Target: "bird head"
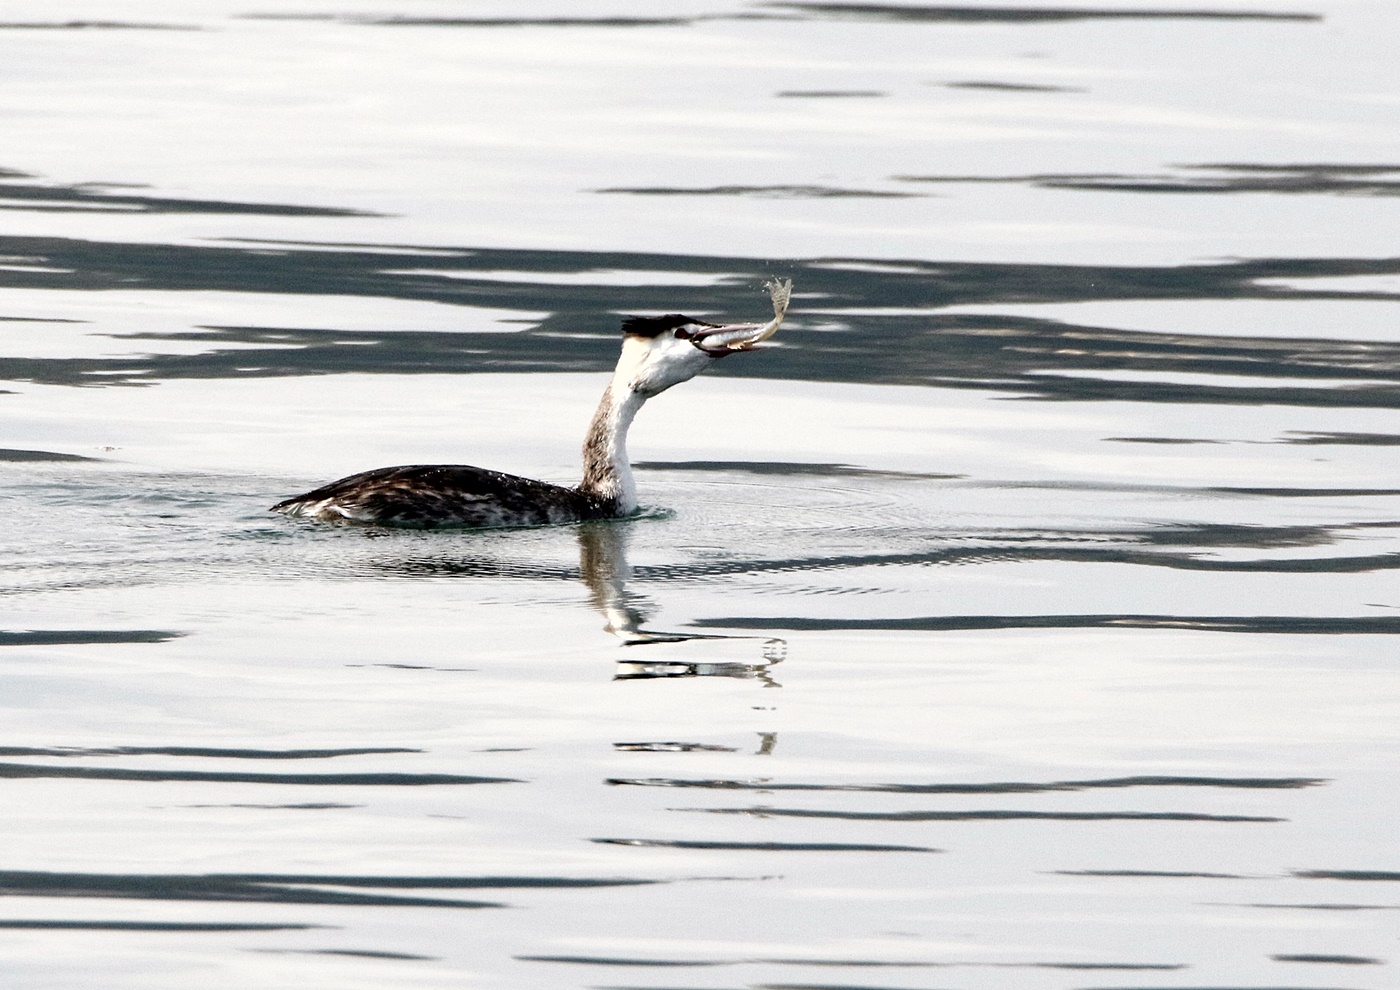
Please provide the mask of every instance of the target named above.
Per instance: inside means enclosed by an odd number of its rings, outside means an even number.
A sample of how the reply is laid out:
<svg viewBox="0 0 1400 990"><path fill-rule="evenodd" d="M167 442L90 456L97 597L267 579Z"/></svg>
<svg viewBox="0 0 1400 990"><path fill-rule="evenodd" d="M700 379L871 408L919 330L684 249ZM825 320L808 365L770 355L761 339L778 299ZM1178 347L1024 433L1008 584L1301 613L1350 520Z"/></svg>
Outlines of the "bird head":
<svg viewBox="0 0 1400 990"><path fill-rule="evenodd" d="M774 306L774 318L766 324L751 323L719 325L680 314L646 317L628 317L622 324L624 336L623 355L617 369L627 387L644 398L649 398L704 371L719 359L737 352L753 350L758 343L775 333L784 318L792 283L786 280L767 284Z"/></svg>

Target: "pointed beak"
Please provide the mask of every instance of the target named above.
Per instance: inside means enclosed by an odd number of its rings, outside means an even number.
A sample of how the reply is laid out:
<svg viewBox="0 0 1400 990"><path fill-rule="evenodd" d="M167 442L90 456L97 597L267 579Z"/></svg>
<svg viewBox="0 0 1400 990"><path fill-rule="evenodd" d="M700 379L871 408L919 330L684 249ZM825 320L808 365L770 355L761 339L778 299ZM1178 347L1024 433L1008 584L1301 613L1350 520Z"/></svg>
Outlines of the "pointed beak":
<svg viewBox="0 0 1400 990"><path fill-rule="evenodd" d="M721 326L703 328L692 335L691 341L696 347L713 357L722 357L737 351L750 350L759 342L769 336L776 328L769 329L769 325L753 324L733 324Z"/></svg>
<svg viewBox="0 0 1400 990"><path fill-rule="evenodd" d="M692 336L691 341L696 347L715 358L722 357L734 352L754 349L756 345L775 334L784 320L791 292L792 284L790 279L780 280L770 280L765 286L773 302L774 318L765 324L750 323L726 325L701 329Z"/></svg>

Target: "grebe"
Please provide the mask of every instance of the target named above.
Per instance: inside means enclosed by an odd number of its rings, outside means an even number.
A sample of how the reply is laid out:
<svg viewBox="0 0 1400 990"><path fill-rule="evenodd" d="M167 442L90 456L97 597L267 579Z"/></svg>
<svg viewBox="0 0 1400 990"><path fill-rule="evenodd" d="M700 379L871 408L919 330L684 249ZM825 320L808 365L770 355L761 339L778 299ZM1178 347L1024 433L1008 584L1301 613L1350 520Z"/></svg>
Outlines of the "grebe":
<svg viewBox="0 0 1400 990"><path fill-rule="evenodd" d="M718 325L678 314L624 319L621 357L590 425L583 446L583 478L577 487L566 487L466 465L417 465L382 468L355 474L277 504L270 509L290 516L373 525L424 528L447 526L469 528L528 526L620 517L633 513L638 507L635 485L626 449L626 434L636 413L647 399L706 370L715 360L736 352L747 351L776 332L786 315L792 280L773 280L765 284L773 304L774 318L766 324Z"/></svg>

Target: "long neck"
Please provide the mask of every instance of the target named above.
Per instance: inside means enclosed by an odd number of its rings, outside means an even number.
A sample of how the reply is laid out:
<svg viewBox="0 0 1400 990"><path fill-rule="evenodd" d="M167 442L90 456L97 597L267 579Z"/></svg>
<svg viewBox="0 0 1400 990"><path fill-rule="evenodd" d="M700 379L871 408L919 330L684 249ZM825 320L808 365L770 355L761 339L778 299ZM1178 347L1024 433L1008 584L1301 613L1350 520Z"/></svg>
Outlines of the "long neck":
<svg viewBox="0 0 1400 990"><path fill-rule="evenodd" d="M590 425L583 447L584 474L578 490L612 502L618 515L630 513L637 508L636 489L626 448L627 432L636 413L645 400L616 377L604 394Z"/></svg>

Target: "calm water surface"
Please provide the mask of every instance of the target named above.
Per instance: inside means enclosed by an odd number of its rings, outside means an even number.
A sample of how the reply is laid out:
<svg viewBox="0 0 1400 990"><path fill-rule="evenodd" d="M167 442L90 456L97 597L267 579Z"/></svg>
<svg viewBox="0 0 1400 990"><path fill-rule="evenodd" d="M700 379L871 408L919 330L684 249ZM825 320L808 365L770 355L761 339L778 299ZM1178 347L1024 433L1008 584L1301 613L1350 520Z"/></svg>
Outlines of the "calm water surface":
<svg viewBox="0 0 1400 990"><path fill-rule="evenodd" d="M617 988L621 990L1382 990L1395 985L1400 595L1400 195L1395 7L1387 2L827 4L336 2L59 3L0 5L0 462L3 730L0 740L0 975L17 988ZM766 276L795 278L794 310L778 339L649 404L631 435L645 510L625 522L533 530L423 533L328 527L268 515L272 502L349 472L394 463L465 462L571 483L582 432L614 360L619 314L681 311L718 320L762 318Z"/></svg>

